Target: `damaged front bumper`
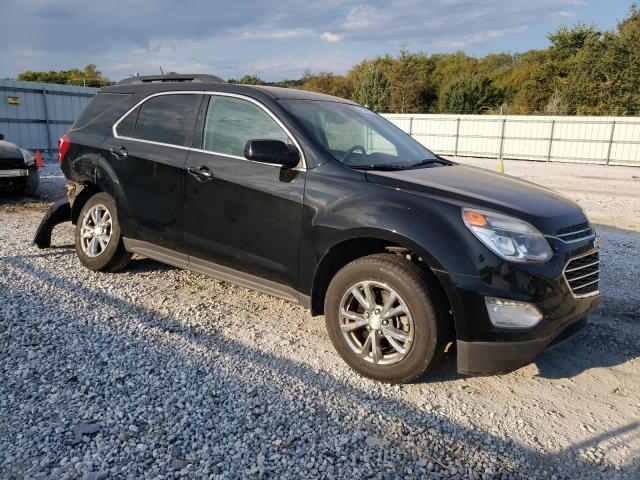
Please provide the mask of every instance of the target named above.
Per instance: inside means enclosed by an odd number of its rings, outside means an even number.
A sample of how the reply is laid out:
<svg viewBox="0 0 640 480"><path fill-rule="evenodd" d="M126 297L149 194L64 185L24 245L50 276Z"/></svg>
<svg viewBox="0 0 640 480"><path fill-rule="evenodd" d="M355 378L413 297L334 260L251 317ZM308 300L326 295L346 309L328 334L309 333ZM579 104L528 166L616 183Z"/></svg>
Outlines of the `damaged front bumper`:
<svg viewBox="0 0 640 480"><path fill-rule="evenodd" d="M56 225L72 220L72 216L71 205L67 198L62 198L55 202L50 208L42 219L34 237L33 243L39 248L43 249L51 247L51 237L53 229Z"/></svg>

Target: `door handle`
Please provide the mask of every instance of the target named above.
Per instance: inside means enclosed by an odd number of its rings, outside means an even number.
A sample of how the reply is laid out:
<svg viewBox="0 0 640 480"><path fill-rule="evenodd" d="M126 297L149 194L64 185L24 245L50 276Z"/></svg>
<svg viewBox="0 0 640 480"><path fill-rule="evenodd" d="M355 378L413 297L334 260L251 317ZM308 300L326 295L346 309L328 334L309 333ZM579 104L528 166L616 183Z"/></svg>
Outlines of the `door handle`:
<svg viewBox="0 0 640 480"><path fill-rule="evenodd" d="M110 153L114 156L119 159L126 158L128 155L127 149L123 146L118 146L120 147L114 147L110 148Z"/></svg>
<svg viewBox="0 0 640 480"><path fill-rule="evenodd" d="M195 177L198 181L202 182L209 181L213 179L213 172L206 166L203 165L198 167L190 167L187 169L188 173Z"/></svg>

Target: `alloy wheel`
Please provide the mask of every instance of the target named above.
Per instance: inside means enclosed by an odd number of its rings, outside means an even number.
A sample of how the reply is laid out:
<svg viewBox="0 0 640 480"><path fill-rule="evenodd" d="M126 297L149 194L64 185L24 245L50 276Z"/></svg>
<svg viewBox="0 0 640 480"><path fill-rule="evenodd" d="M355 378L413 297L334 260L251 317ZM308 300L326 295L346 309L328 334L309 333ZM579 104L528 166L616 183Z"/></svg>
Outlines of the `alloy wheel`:
<svg viewBox="0 0 640 480"><path fill-rule="evenodd" d="M97 257L104 252L108 245L112 235L113 227L113 222L111 214L107 208L101 204L96 204L87 211L82 220L80 233L81 247L85 255L93 258Z"/></svg>
<svg viewBox="0 0 640 480"><path fill-rule="evenodd" d="M397 292L387 284L374 281L361 281L351 286L344 294L340 303L339 319L341 331L350 348L363 359L368 362L381 365L389 365L401 361L409 352L413 344L415 333L415 325L411 314L405 302Z"/></svg>

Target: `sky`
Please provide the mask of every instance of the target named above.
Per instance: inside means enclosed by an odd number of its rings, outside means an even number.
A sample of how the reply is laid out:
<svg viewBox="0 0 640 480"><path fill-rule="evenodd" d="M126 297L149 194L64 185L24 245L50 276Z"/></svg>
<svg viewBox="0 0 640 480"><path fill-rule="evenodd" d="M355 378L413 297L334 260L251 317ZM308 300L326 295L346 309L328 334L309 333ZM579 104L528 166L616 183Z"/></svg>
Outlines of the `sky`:
<svg viewBox="0 0 640 480"><path fill-rule="evenodd" d="M237 78L245 74L254 74L268 81L299 78L306 69L344 74L360 60L388 53L394 55L402 48L429 53L461 51L478 56L493 52L517 52L546 47L546 34L563 25L572 25L578 22L595 25L602 30L614 28L628 13L632 0L393 0L389 1L343 0L107 0L0 0L0 78L14 78L24 70L60 70L83 67L89 63L95 63L105 76L115 81L136 74L159 74L161 69L183 73L213 73L225 78Z"/></svg>

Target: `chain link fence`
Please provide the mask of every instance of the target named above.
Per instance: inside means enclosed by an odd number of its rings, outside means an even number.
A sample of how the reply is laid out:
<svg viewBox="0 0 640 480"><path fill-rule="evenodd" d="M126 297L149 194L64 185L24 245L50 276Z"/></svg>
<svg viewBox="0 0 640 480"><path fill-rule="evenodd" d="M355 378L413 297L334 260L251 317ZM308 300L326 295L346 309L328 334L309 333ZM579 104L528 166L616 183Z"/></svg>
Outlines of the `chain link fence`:
<svg viewBox="0 0 640 480"><path fill-rule="evenodd" d="M640 166L640 117L512 116L421 114L382 114L388 119L434 152L447 155L530 160L636 166Z"/></svg>

